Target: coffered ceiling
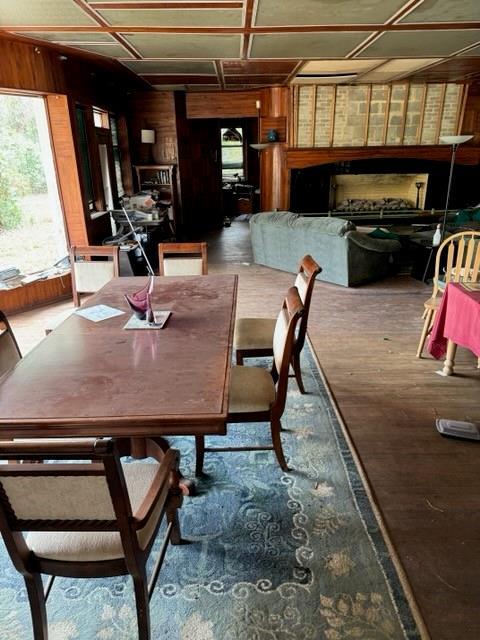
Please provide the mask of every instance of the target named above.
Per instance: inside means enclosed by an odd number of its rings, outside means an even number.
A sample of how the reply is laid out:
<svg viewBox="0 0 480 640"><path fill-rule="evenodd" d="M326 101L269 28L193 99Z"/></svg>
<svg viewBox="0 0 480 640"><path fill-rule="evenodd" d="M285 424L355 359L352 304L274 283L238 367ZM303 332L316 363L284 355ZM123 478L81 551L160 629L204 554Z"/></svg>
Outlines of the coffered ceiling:
<svg viewBox="0 0 480 640"><path fill-rule="evenodd" d="M116 59L159 89L233 89L306 82L333 83L382 83L403 79L440 82L457 81L480 82L480 0L0 0L0 31L51 42Z"/></svg>

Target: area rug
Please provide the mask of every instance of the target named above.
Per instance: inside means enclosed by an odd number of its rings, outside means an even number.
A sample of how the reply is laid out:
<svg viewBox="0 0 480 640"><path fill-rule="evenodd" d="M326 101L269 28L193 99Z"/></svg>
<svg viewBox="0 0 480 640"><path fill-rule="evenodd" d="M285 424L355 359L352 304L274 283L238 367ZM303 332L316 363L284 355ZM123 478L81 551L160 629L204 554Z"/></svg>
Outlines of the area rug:
<svg viewBox="0 0 480 640"><path fill-rule="evenodd" d="M286 456L292 472L282 473L272 452L205 453L205 475L198 481L198 495L185 499L180 514L182 533L188 544L169 547L151 603L152 639L179 640L413 640L426 637L394 558L354 454L312 353L306 347L302 356L302 368L307 395L302 396L291 381L282 436ZM130 577L91 580L56 579L47 604L51 640L137 639L134 600ZM22 579L14 569L2 544L0 551L0 639L5 640L25 640L32 637L29 609ZM264 424L230 426L228 439L231 444L269 442L269 428ZM171 444L181 450L183 471L187 476L194 465L194 447L192 438L177 438ZM226 438L209 438L210 444L226 444Z"/></svg>

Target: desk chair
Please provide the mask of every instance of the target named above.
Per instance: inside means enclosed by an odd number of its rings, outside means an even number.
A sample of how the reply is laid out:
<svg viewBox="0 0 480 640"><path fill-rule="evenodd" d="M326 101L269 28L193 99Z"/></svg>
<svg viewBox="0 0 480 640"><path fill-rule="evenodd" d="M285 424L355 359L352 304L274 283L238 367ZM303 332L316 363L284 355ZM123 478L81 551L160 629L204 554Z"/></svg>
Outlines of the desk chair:
<svg viewBox="0 0 480 640"><path fill-rule="evenodd" d="M296 287L291 287L288 291L277 319L273 336L273 366L270 372L262 368L245 366L234 366L231 371L230 394L227 423L262 422L270 422L272 446L249 446L237 448L227 447L205 447L205 436L196 436L196 475L202 472L205 451L264 450L274 450L279 464L283 471L289 471L284 455L280 436L281 428L281 420L285 407L288 384L288 376L297 325L304 311L302 302Z"/></svg>
<svg viewBox="0 0 480 640"><path fill-rule="evenodd" d="M433 326L435 314L439 306L442 294L449 282L478 282L480 275L480 231L463 231L450 236L441 243L436 254L432 296L424 302L424 323L416 355L417 359L421 357L427 337ZM445 263L443 274L441 267Z"/></svg>
<svg viewBox="0 0 480 640"><path fill-rule="evenodd" d="M154 441L147 440L147 454L160 462L155 464L137 463L120 464L120 456L129 454L127 440L87 439L80 443L64 441L31 444L20 441L0 443L0 457L12 460L37 460L37 463L0 464L0 530L13 564L24 578L30 607L35 640L48 640L46 601L55 576L90 578L131 574L133 578L140 640L150 640L149 599L155 585L168 543L179 544L181 540L177 512L183 500L174 479L178 470L179 453L171 448L164 456ZM163 544L149 584L146 575L146 563L161 523L165 515L168 523ZM41 574L51 576L44 591ZM42 464L41 459L55 460L54 464Z"/></svg>
<svg viewBox="0 0 480 640"><path fill-rule="evenodd" d="M21 353L11 327L5 314L0 309L0 377L7 371L13 367L21 358Z"/></svg>
<svg viewBox="0 0 480 640"><path fill-rule="evenodd" d="M70 255L72 282L73 299L76 307L80 307L80 293L93 293L97 291L113 278L119 276L119 246L72 246L70 250ZM108 258L105 260L91 260L92 257Z"/></svg>
<svg viewBox="0 0 480 640"><path fill-rule="evenodd" d="M199 242L197 243L161 243L158 245L159 259L159 274L162 276L204 275L208 274L207 257L207 246L206 242Z"/></svg>
<svg viewBox="0 0 480 640"><path fill-rule="evenodd" d="M273 336L276 320L268 318L238 318L235 325L234 344L237 365L242 365L245 357L273 356ZM299 390L303 395L305 391L301 375L300 356L305 341L310 303L316 276L323 270L310 255L306 255L300 262L299 271L295 283L300 295L304 309L299 325L293 348L291 362Z"/></svg>

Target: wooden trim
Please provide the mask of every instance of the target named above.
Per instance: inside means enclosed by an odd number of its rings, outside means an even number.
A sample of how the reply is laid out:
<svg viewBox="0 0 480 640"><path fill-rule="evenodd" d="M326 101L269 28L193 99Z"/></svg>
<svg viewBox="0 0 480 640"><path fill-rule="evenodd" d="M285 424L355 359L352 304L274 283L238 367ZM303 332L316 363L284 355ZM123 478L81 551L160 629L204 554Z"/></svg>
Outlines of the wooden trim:
<svg viewBox="0 0 480 640"><path fill-rule="evenodd" d="M316 113L317 91L317 85L313 85L313 89L311 101L311 129L310 138L311 146L314 147L315 145L316 120Z"/></svg>
<svg viewBox="0 0 480 640"><path fill-rule="evenodd" d="M387 86L387 96L386 103L385 116L384 129L382 135L382 144L386 146L386 143L388 132L389 119L392 88L391 84Z"/></svg>
<svg viewBox="0 0 480 640"><path fill-rule="evenodd" d="M442 82L441 88L440 103L437 116L437 121L435 131L435 143L439 145L439 139L443 117L445 105L446 84Z"/></svg>
<svg viewBox="0 0 480 640"><path fill-rule="evenodd" d="M363 144L364 146L368 146L369 123L371 103L372 85L368 83L367 88L367 104L366 115L365 128Z"/></svg>
<svg viewBox="0 0 480 640"><path fill-rule="evenodd" d="M405 98L403 105L402 121L401 125L400 138L400 144L404 144L404 139L408 106L410 94L411 83L404 83L406 87L406 91Z"/></svg>
<svg viewBox="0 0 480 640"><path fill-rule="evenodd" d="M462 131L463 123L465 112L470 86L469 84L465 84L462 88L463 93L462 100L459 100L459 108L457 115L457 129L456 131L458 135ZM461 108L460 106L461 102Z"/></svg>
<svg viewBox="0 0 480 640"><path fill-rule="evenodd" d="M224 77L222 61L220 60L215 60L214 63L217 75L217 79L219 84L222 89L225 89L225 79ZM205 82L205 78L203 78L203 82Z"/></svg>
<svg viewBox="0 0 480 640"><path fill-rule="evenodd" d="M421 101L420 114L420 119L417 132L416 143L420 145L421 141L423 132L423 126L426 100L428 87L427 83L424 83L423 88L423 93Z"/></svg>
<svg viewBox="0 0 480 640"><path fill-rule="evenodd" d="M333 106L331 112L330 128L329 137L329 146L331 147L333 146L335 130L336 107L337 105L337 85L332 86L333 94Z"/></svg>
<svg viewBox="0 0 480 640"><path fill-rule="evenodd" d="M89 6L93 9L118 9L122 10L133 9L177 9L186 10L190 8L207 9L230 9L243 8L243 2L236 0L227 0L220 2L210 2L206 1L192 2L178 2L173 1L167 2L152 1L138 2L91 2Z"/></svg>
<svg viewBox="0 0 480 640"><path fill-rule="evenodd" d="M88 244L88 240L84 209L83 197L79 179L79 167L77 163L76 152L71 124L68 100L66 96L51 94L46 96L47 113L52 141L52 149L57 172L59 193L64 213L68 240L70 244L79 244L84 245Z"/></svg>
<svg viewBox="0 0 480 640"><path fill-rule="evenodd" d="M70 32L73 28L76 32L135 33L199 33L222 34L266 34L289 33L365 32L426 31L435 30L439 31L458 30L480 30L480 21L472 21L470 22L415 23L385 24L335 24L299 26L253 26L249 28L241 27L189 27L167 26L137 26L133 25L109 26L83 25L79 26L65 25L3 25L0 30L8 34L12 32Z"/></svg>

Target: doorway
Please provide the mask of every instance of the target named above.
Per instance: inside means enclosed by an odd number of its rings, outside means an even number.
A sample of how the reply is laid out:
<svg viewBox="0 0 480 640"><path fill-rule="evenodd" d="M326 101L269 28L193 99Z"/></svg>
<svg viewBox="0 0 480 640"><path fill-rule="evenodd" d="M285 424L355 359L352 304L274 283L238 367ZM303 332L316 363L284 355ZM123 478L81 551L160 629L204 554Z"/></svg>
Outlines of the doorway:
<svg viewBox="0 0 480 640"><path fill-rule="evenodd" d="M0 270L6 267L12 267L24 275L45 270L67 255L67 243L63 215L60 202L44 98L37 96L0 94ZM0 280L1 287L6 284Z"/></svg>

